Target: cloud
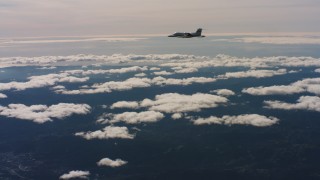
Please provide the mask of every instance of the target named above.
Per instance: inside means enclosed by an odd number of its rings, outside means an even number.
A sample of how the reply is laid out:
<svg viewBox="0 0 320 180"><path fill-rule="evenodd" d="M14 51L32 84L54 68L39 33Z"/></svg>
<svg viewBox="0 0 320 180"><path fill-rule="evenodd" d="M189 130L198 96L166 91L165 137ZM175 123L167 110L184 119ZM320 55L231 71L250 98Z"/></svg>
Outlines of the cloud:
<svg viewBox="0 0 320 180"><path fill-rule="evenodd" d="M236 94L231 90L225 89L216 89L218 90L209 91L212 92L217 93L217 95L224 96L231 96Z"/></svg>
<svg viewBox="0 0 320 180"><path fill-rule="evenodd" d="M302 110L315 111L320 112L320 97L316 96L301 96L297 101L297 103L295 104L288 103L280 101L264 101L265 105L266 104L265 108L274 109L293 110Z"/></svg>
<svg viewBox="0 0 320 180"><path fill-rule="evenodd" d="M128 128L126 127L108 126L103 129L104 130L99 130L91 132L92 131L86 132L81 132L75 133L75 136L79 136L84 138L88 140L95 139L108 139L117 138L128 139L132 139L136 136L132 134L129 134Z"/></svg>
<svg viewBox="0 0 320 180"><path fill-rule="evenodd" d="M213 108L228 102L227 98L215 95L209 94L198 93L190 95L187 95L175 93L164 93L166 94L156 95L155 100L145 99L139 102L135 101L120 101L113 104L110 108L131 108L133 109L146 108L150 111L138 112L127 112L120 114L111 114L111 113L103 115L96 121L103 124L108 123L124 122L132 124L140 123L145 122L155 122L161 120L165 116L160 112L169 113L174 113L172 116L173 119L178 119L183 117L183 112L198 112L205 108Z"/></svg>
<svg viewBox="0 0 320 180"><path fill-rule="evenodd" d="M167 76L165 75L171 75L174 73L170 72L164 71L158 71L160 72L155 72L152 74L160 76L158 75L162 76L161 75Z"/></svg>
<svg viewBox="0 0 320 180"><path fill-rule="evenodd" d="M44 67L36 68L42 70L47 70L56 69L58 67L52 66L48 67Z"/></svg>
<svg viewBox="0 0 320 180"><path fill-rule="evenodd" d="M2 93L0 93L0 99L3 98L7 98L7 95L6 95Z"/></svg>
<svg viewBox="0 0 320 180"><path fill-rule="evenodd" d="M133 66L131 67L127 67L116 69L109 69L105 70L101 69L93 70L72 70L64 71L64 73L71 74L80 74L84 76L90 75L103 74L122 74L132 72L138 72L147 71L148 69L148 67L146 66L141 67L137 66Z"/></svg>
<svg viewBox="0 0 320 180"><path fill-rule="evenodd" d="M236 42L253 43L272 44L284 45L285 44L320 44L320 37L310 36L268 36L264 37L245 37L241 38L225 39L217 39L212 41L219 41Z"/></svg>
<svg viewBox="0 0 320 180"><path fill-rule="evenodd" d="M59 85L53 87L50 89L56 90L61 89L65 89L65 86Z"/></svg>
<svg viewBox="0 0 320 180"><path fill-rule="evenodd" d="M320 67L320 62L318 58L306 57L289 57L285 56L269 57L242 58L220 54L213 58L206 58L195 60L172 61L162 63L159 65L164 67L179 68L193 68L200 69L198 68L217 67L248 67L252 69L260 68L283 67Z"/></svg>
<svg viewBox="0 0 320 180"><path fill-rule="evenodd" d="M180 79L168 78L158 77L156 77L152 79L152 83L156 85L164 86L167 85L189 85L195 83L206 83L215 82L216 80L215 78L197 77L193 77Z"/></svg>
<svg viewBox="0 0 320 180"><path fill-rule="evenodd" d="M136 77L144 77L148 75L144 73L139 73L134 75Z"/></svg>
<svg viewBox="0 0 320 180"><path fill-rule="evenodd" d="M318 95L320 95L320 78L307 78L302 80L289 84L291 85L278 85L266 87L258 86L260 87L254 87L243 89L242 92L245 93L253 95L283 95L299 93L307 92L312 93Z"/></svg>
<svg viewBox="0 0 320 180"><path fill-rule="evenodd" d="M153 111L146 111L142 112L126 112L119 114L114 114L110 121L107 122L111 123L124 122L128 124L148 123L152 122L156 122L164 118L164 116L162 113Z"/></svg>
<svg viewBox="0 0 320 180"><path fill-rule="evenodd" d="M109 93L113 91L119 91L130 90L134 88L150 87L151 85L151 80L147 78L130 78L124 81L110 81L105 83L99 84L94 84L91 88L93 89L89 89L69 90L62 89L54 91L57 93L66 94L86 94L105 93Z"/></svg>
<svg viewBox="0 0 320 180"><path fill-rule="evenodd" d="M320 73L320 68L316 69L315 68L315 72Z"/></svg>
<svg viewBox="0 0 320 180"><path fill-rule="evenodd" d="M114 54L109 56L103 55L91 55L77 54L79 55L61 56L50 56L28 57L4 57L0 58L0 67L23 66L52 66L75 65L83 65L83 66L95 64L120 65L134 63L139 63L143 64L150 63L160 63L169 61L184 60L191 60L208 59L208 57L202 56L187 55L177 54L158 54L140 55L130 54L126 55L120 54Z"/></svg>
<svg viewBox="0 0 320 180"><path fill-rule="evenodd" d="M112 104L110 108L112 109L117 108L126 108L135 109L139 108L139 106L138 102L132 101L119 101L117 102Z"/></svg>
<svg viewBox="0 0 320 180"><path fill-rule="evenodd" d="M71 179L75 178L84 179L88 179L88 177L90 174L90 172L89 171L73 170L74 171L70 171L69 173L61 175L60 178L61 179Z"/></svg>
<svg viewBox="0 0 320 180"><path fill-rule="evenodd" d="M175 113L173 114L172 114L171 118L177 120L175 119L180 119L184 116L183 115L182 113Z"/></svg>
<svg viewBox="0 0 320 180"><path fill-rule="evenodd" d="M305 91L304 89L300 87L295 87L291 86L279 85L281 86L277 86L261 87L263 86L247 88L242 90L243 93L245 93L253 95L286 95L290 94L301 93Z"/></svg>
<svg viewBox="0 0 320 180"><path fill-rule="evenodd" d="M136 66L149 64L152 65L156 65L164 67L170 67L179 72L194 72L200 68L215 67L248 67L253 69L256 68L285 67L320 67L320 62L318 58L306 57L289 57L285 56L269 57L241 58L221 54L214 57L200 56L177 54L158 54L140 55L130 54L126 55L120 54L114 54L109 56L103 55L91 55L77 54L79 55L63 56L51 56L29 57L6 57L0 58L0 67L21 66L52 66L75 65L79 65L83 66L96 64L103 65L123 65L123 64ZM153 71L159 67L153 67L152 70Z"/></svg>
<svg viewBox="0 0 320 180"><path fill-rule="evenodd" d="M259 127L263 127L270 126L275 124L279 121L277 118L273 117L268 117L256 114L243 114L245 115L232 116L226 115L220 118L220 117L211 116L207 118L199 118L195 120L193 120L193 123L196 125L215 124L234 125L236 124L241 125L250 125Z"/></svg>
<svg viewBox="0 0 320 180"><path fill-rule="evenodd" d="M158 67L153 67L149 69L151 70L149 71L158 71L162 69Z"/></svg>
<svg viewBox="0 0 320 180"><path fill-rule="evenodd" d="M109 93L113 91L119 91L130 90L134 88L138 88L149 87L153 85L163 86L170 85L189 85L195 83L208 83L216 81L216 79L212 78L199 77L195 77L180 79L168 78L168 79L161 77L156 77L152 79L146 78L130 78L124 81L110 81L105 83L99 84L95 84L88 89L70 90L63 89L59 89L55 91L56 93L67 94L86 94L105 93Z"/></svg>
<svg viewBox="0 0 320 180"><path fill-rule="evenodd" d="M42 123L54 120L51 118L62 119L71 115L74 114L87 114L90 112L91 108L89 105L85 104L62 103L61 103L58 104L49 106L43 105L35 105L27 106L23 104L10 104L6 107L4 106L0 106L0 115L8 117L11 117L26 120L30 120L36 123Z"/></svg>
<svg viewBox="0 0 320 180"><path fill-rule="evenodd" d="M221 104L227 103L228 101L229 100L224 97L208 94L198 93L191 95L186 95L175 93L167 93L165 94L157 95L154 100L148 99L144 99L140 104L141 107L145 107L152 111L156 111L170 113L193 112L197 112L204 108L212 108L216 107Z"/></svg>
<svg viewBox="0 0 320 180"><path fill-rule="evenodd" d="M313 93L317 95L320 95L320 78L307 78L296 82L291 85L294 87L299 87L304 88L306 92Z"/></svg>
<svg viewBox="0 0 320 180"><path fill-rule="evenodd" d="M177 69L176 68L175 73L191 73L198 72L198 69L196 68L191 68L193 67L189 68L185 68Z"/></svg>
<svg viewBox="0 0 320 180"><path fill-rule="evenodd" d="M244 78L249 77L260 78L271 77L276 75L280 75L287 74L287 70L285 69L280 69L278 70L251 70L247 71L233 72L227 72L227 73L223 75L220 75L217 77L222 78Z"/></svg>
<svg viewBox="0 0 320 180"><path fill-rule="evenodd" d="M23 90L33 88L37 88L49 86L52 86L59 82L65 82L74 83L81 82L85 82L89 80L89 77L80 78L76 77L70 76L66 73L63 73L59 74L51 74L36 76L32 76L28 78L30 80L26 82L14 82L16 81L5 83L0 83L0 91L3 90L9 90L13 89L18 90Z"/></svg>
<svg viewBox="0 0 320 180"><path fill-rule="evenodd" d="M98 166L106 166L113 167L113 168L122 166L128 163L129 162L120 159L112 160L108 158L104 158L102 159L98 162L97 163Z"/></svg>

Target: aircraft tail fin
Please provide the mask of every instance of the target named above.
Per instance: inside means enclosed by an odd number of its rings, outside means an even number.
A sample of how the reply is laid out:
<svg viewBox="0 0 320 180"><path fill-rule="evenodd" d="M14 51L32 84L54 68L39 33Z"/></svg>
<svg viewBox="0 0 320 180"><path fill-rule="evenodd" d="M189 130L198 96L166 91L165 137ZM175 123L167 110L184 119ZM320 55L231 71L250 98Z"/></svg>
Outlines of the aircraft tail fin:
<svg viewBox="0 0 320 180"><path fill-rule="evenodd" d="M196 35L201 36L202 30L202 28L198 28L196 32Z"/></svg>

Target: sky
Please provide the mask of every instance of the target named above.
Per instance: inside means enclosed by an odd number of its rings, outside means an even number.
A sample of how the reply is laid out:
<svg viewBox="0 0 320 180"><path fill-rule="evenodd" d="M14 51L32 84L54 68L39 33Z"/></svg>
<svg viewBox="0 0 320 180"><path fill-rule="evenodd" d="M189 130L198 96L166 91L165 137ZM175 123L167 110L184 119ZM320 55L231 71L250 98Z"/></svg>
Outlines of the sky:
<svg viewBox="0 0 320 180"><path fill-rule="evenodd" d="M43 0L39 1L33 0L0 0L0 18L1 28L0 37L19 37L42 36L65 36L108 35L145 34L167 34L176 31L193 31L199 27L204 28L207 33L233 33L264 32L316 32L320 31L320 25L318 19L320 16L320 2L317 0L284 0L280 1L276 0L243 0L239 1L227 0L158 0L119 0L115 1L101 0Z"/></svg>

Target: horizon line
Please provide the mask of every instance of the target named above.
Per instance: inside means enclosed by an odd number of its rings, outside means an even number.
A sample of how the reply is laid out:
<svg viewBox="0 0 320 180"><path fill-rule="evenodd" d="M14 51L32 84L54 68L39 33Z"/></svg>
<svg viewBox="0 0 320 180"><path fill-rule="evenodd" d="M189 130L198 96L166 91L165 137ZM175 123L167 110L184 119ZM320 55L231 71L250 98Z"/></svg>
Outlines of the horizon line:
<svg viewBox="0 0 320 180"><path fill-rule="evenodd" d="M77 38L104 37L111 37L109 38L116 37L157 37L166 36L169 34L160 33L162 34L156 33L158 34L120 34L108 35L104 34L96 35L58 35L38 36L12 36L6 37L4 36L0 36L0 39L6 39L19 38L23 39L36 38L66 38L68 37L73 38ZM288 35L319 35L320 37L320 31L314 31L312 32L238 32L240 33L233 32L229 32L223 33L219 32L215 33L203 33L204 35L209 36L224 36L229 35L227 36L247 35L275 35L279 36Z"/></svg>

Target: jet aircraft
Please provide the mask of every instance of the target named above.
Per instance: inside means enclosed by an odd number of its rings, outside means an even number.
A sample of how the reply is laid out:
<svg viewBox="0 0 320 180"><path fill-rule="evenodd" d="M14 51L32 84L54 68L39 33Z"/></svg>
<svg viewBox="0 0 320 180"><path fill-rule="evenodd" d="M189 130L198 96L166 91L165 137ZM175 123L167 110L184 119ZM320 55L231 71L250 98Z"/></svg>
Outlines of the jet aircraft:
<svg viewBox="0 0 320 180"><path fill-rule="evenodd" d="M206 37L202 35L201 36L202 30L202 28L198 28L196 32L191 33L187 32L175 32L174 34L167 36L170 37L174 37L185 38L200 37Z"/></svg>

